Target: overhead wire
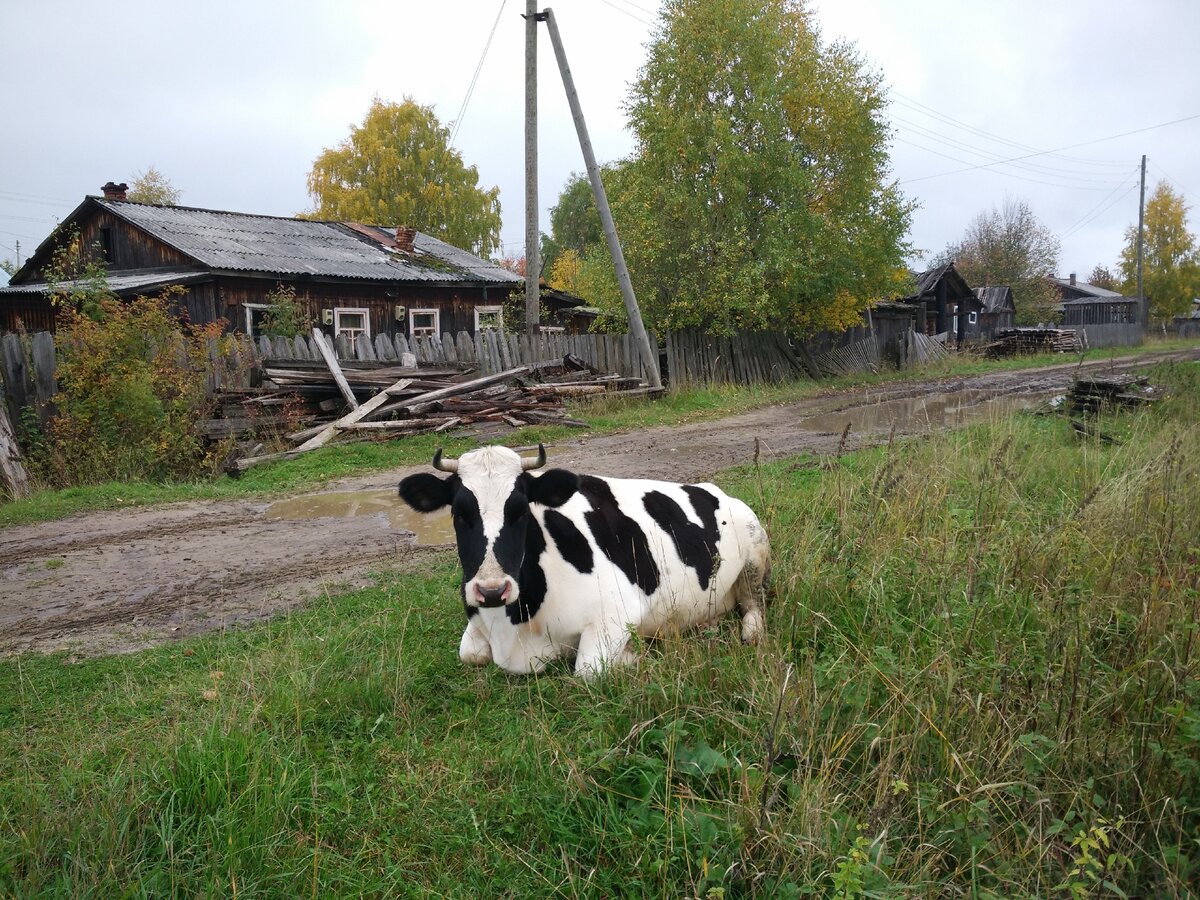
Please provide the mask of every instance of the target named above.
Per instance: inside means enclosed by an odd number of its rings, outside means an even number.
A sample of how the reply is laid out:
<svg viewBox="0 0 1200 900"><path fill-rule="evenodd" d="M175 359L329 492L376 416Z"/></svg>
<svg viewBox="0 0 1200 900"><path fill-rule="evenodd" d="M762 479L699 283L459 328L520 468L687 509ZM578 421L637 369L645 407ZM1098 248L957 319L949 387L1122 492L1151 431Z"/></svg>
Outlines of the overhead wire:
<svg viewBox="0 0 1200 900"><path fill-rule="evenodd" d="M657 17L659 13L656 10L648 8L630 0L616 0L619 2L640 12L652 17Z"/></svg>
<svg viewBox="0 0 1200 900"><path fill-rule="evenodd" d="M610 0L601 0L601 2L618 12L644 24L653 28L654 23L623 8L616 5Z"/></svg>
<svg viewBox="0 0 1200 900"><path fill-rule="evenodd" d="M1106 187L1121 183L1112 177L1101 179L1092 174L1077 174L1061 168L1025 162L1002 163L1004 164L1040 175ZM934 139L953 145L959 149L985 158L992 157L1001 165L1002 155L961 141L897 116L892 116L893 121L901 123L903 127L917 131L921 137Z"/></svg>
<svg viewBox="0 0 1200 900"><path fill-rule="evenodd" d="M1129 195L1138 185L1135 171L1132 183L1124 184L1115 189L1111 194L1107 195L1081 218L1064 230L1060 236L1061 239L1068 238L1098 218ZM1121 190L1121 186L1126 188L1116 198L1108 202L1111 196Z"/></svg>
<svg viewBox="0 0 1200 900"><path fill-rule="evenodd" d="M1013 178L1028 182L1073 190L1094 191L1103 191L1110 190L1110 183L1099 187L1049 181L1012 172L992 170L990 174ZM953 161L968 164L970 160L963 159L917 143L901 137L895 137L896 141ZM990 168L990 165L969 165L967 169L959 170L963 172ZM924 176L899 182L901 184L924 180Z"/></svg>
<svg viewBox="0 0 1200 900"><path fill-rule="evenodd" d="M1199 119L1200 113L1181 118L1086 141L1079 142L1050 150L1035 152L992 163L987 163L969 166L966 168L907 179L897 183L901 184L908 184L990 167L1005 162L1013 162L1037 157L1099 143Z"/></svg>
<svg viewBox="0 0 1200 900"><path fill-rule="evenodd" d="M1147 159L1148 164L1155 168L1158 172L1170 182L1185 195L1190 197L1195 201L1200 202L1196 195L1190 191L1185 186L1172 176L1154 160L1148 156Z"/></svg>
<svg viewBox="0 0 1200 900"><path fill-rule="evenodd" d="M484 46L456 118L448 143L452 145L457 135L472 96L504 10L507 0L502 0L497 15Z"/></svg>
<svg viewBox="0 0 1200 900"><path fill-rule="evenodd" d="M917 112L970 131L979 136L1026 151L1037 151L1037 147L1009 139L969 124L896 91L892 89L890 96L899 98L901 105L907 106ZM1061 155L1052 151L1048 154L1075 164L1102 166L1126 167L1127 163L1120 161L1100 160Z"/></svg>

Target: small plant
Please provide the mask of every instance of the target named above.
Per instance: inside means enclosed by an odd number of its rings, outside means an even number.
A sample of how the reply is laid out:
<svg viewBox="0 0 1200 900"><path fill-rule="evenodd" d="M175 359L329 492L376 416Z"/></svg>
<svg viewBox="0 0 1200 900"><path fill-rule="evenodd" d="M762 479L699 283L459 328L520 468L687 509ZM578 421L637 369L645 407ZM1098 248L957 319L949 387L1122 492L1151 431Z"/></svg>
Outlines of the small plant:
<svg viewBox="0 0 1200 900"><path fill-rule="evenodd" d="M308 333L311 328L311 319L303 302L297 298L296 291L293 286L280 283L267 295L269 305L263 316L260 329L262 334L271 337L293 338Z"/></svg>
<svg viewBox="0 0 1200 900"><path fill-rule="evenodd" d="M869 850L871 842L862 832L862 826L859 826L859 832L848 854L840 860L832 877L834 889L833 897L839 900L849 900L864 896L866 879L870 866Z"/></svg>
<svg viewBox="0 0 1200 900"><path fill-rule="evenodd" d="M1132 862L1128 856L1111 851L1112 837L1119 832L1124 823L1123 816L1112 823L1102 817L1090 828L1081 828L1070 843L1075 855L1066 878L1054 889L1065 891L1073 898L1087 898L1098 887L1121 898L1127 896L1109 877L1119 870L1132 868Z"/></svg>

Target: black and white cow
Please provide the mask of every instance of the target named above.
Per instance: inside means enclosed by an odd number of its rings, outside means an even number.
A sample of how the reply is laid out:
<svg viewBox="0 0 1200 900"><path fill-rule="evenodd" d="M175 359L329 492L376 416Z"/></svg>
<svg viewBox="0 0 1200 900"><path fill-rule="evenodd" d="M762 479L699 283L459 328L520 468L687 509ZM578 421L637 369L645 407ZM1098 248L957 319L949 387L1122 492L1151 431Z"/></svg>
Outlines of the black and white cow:
<svg viewBox="0 0 1200 900"><path fill-rule="evenodd" d="M528 471L545 466L546 454L540 445L537 459L526 459L504 447L485 447L448 461L437 451L432 466L451 475L443 479L427 473L411 475L399 483L400 498L421 513L451 507L463 575L463 599L468 621L458 649L462 661L480 666L490 661L513 673L537 672L559 655L575 653L577 674L589 675L632 658L628 645L631 632L650 637L700 626L738 606L742 614L742 639L754 642L763 628L762 590L769 567L769 539L751 508L711 484L685 485L657 481L602 478L552 468L537 476Z"/></svg>

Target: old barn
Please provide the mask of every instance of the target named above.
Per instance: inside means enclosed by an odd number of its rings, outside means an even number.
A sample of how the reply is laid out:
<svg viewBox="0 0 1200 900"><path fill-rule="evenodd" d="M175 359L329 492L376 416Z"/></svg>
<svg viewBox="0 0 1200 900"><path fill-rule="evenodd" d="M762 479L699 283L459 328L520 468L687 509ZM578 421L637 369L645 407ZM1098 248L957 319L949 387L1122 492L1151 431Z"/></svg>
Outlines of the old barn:
<svg viewBox="0 0 1200 900"><path fill-rule="evenodd" d="M54 314L48 298L47 270L57 248L77 230L83 245L105 261L110 288L120 297L155 293L170 285L182 286L180 309L196 324L224 320L228 330L255 335L272 293L279 286L291 287L310 318L331 335L403 334L407 336L503 327L503 304L523 280L497 264L413 229L268 216L188 207L141 204L124 200L124 186L108 183L103 196L88 196L46 239L0 293L0 330L54 330Z"/></svg>

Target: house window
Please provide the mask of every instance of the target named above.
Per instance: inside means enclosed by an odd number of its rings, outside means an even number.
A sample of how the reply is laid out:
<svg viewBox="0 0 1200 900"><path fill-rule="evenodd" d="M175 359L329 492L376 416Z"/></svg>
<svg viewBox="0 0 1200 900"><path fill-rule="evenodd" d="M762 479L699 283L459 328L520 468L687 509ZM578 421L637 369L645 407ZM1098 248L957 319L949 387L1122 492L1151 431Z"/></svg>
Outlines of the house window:
<svg viewBox="0 0 1200 900"><path fill-rule="evenodd" d="M972 325L977 324L978 320L978 312L970 312L968 316L968 323Z"/></svg>
<svg viewBox="0 0 1200 900"><path fill-rule="evenodd" d="M438 309L410 309L409 314L409 331L411 336L429 336L438 334L440 329L440 313Z"/></svg>
<svg viewBox="0 0 1200 900"><path fill-rule="evenodd" d="M243 305L245 320L245 332L249 338L254 339L262 335L262 324L265 316L270 307L266 304L247 303Z"/></svg>
<svg viewBox="0 0 1200 900"><path fill-rule="evenodd" d="M342 334L346 334L353 349L360 335L370 339L369 310L362 308L335 308L334 313L334 331L335 337Z"/></svg>
<svg viewBox="0 0 1200 900"><path fill-rule="evenodd" d="M474 313L476 332L487 329L503 330L503 311L500 305L494 306L477 306Z"/></svg>
<svg viewBox="0 0 1200 900"><path fill-rule="evenodd" d="M112 227L102 227L99 229L101 250L106 264L111 267L115 267L117 261L115 257L115 250L112 231Z"/></svg>
<svg viewBox="0 0 1200 900"><path fill-rule="evenodd" d="M958 330L958 320L959 318L957 314L953 316L952 333L957 334Z"/></svg>

